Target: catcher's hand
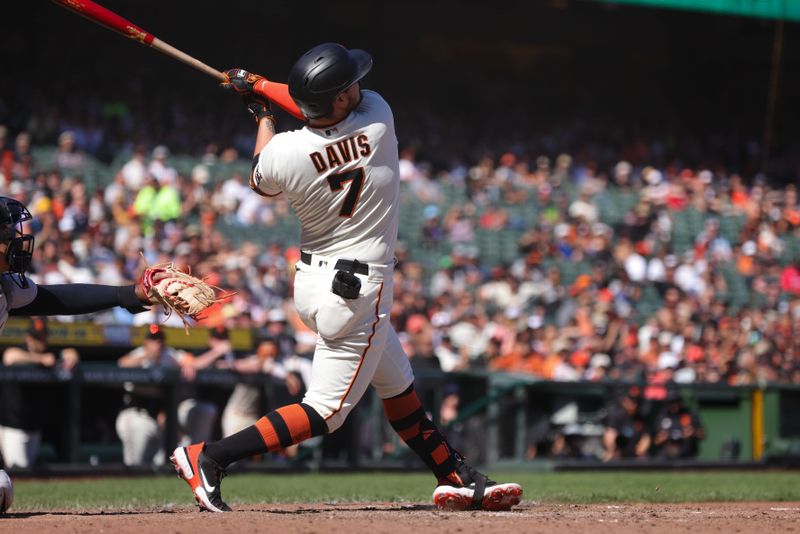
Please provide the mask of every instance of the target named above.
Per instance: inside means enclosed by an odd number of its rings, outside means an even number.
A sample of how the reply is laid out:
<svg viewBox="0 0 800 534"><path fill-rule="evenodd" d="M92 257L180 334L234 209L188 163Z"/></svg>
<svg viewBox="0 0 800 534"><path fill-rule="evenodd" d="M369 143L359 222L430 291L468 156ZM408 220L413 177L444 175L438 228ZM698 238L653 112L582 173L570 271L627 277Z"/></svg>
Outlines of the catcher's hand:
<svg viewBox="0 0 800 534"><path fill-rule="evenodd" d="M271 110L270 102L266 97L254 91L254 87L257 82L264 79L262 76L250 73L242 69L230 69L225 73L228 81L220 84L222 88L228 91L237 93L242 99L247 109L258 123L262 118L269 118L274 122L274 117Z"/></svg>
<svg viewBox="0 0 800 534"><path fill-rule="evenodd" d="M217 297L215 288L201 279L176 269L172 263L149 266L143 273L141 285L147 297L152 304L161 304L165 309L167 315L176 312L181 318L188 333L189 324L187 317L196 320L200 318L200 314L210 307L214 303L224 300L225 297Z"/></svg>

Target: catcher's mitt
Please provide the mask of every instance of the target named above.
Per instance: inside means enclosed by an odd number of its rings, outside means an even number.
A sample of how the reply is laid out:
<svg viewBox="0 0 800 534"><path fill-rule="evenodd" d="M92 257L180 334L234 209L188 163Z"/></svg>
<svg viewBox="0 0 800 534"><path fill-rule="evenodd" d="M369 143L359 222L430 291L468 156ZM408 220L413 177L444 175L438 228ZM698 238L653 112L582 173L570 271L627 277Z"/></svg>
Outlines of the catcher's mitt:
<svg viewBox="0 0 800 534"><path fill-rule="evenodd" d="M170 315L174 310L181 318L187 332L190 325L186 318L187 316L195 320L200 319L200 314L215 303L225 300L226 296L217 297L215 290L220 289L210 285L201 279L176 269L173 263L167 263L148 267L144 272L142 278L142 284L144 291L151 303L164 305L166 315ZM157 281L153 278L160 273L165 273Z"/></svg>

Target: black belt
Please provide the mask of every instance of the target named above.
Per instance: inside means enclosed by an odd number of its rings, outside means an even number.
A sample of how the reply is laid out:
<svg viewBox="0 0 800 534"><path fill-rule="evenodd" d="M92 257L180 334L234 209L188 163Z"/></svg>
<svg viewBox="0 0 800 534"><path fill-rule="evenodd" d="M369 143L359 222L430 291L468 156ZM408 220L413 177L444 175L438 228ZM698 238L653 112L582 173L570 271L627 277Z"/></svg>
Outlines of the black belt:
<svg viewBox="0 0 800 534"><path fill-rule="evenodd" d="M365 275L369 275L369 268L366 263L358 262L354 270L354 262L350 260L338 259L334 267L335 270L340 270ZM309 253L301 251L300 261L308 265L311 265L312 255Z"/></svg>

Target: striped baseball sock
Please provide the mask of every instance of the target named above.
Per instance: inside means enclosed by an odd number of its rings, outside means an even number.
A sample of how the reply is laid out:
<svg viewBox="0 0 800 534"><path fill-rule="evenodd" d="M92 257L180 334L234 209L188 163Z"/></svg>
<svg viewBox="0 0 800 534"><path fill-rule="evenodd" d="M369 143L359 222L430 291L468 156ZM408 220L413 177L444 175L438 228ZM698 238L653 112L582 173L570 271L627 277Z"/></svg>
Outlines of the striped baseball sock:
<svg viewBox="0 0 800 534"><path fill-rule="evenodd" d="M427 416L412 385L400 395L383 400L384 409L392 427L410 448L417 454L440 481L449 479L455 469L456 456L454 451L450 448L444 436Z"/></svg>
<svg viewBox="0 0 800 534"><path fill-rule="evenodd" d="M327 424L321 416L307 404L297 403L282 407L269 413L254 424L224 439L206 444L205 454L223 468L236 461L256 455L279 450L301 442L312 437L326 434L328 430Z"/></svg>

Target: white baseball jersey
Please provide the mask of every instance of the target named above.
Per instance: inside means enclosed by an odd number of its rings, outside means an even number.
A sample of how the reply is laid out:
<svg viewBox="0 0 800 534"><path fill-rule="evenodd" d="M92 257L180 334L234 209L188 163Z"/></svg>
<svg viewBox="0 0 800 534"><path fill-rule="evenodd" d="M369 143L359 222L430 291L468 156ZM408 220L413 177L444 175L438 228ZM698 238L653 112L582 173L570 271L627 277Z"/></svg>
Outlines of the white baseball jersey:
<svg viewBox="0 0 800 534"><path fill-rule="evenodd" d="M0 275L0 335L2 334L11 309L23 307L31 303L37 295L38 287L34 282L28 279L28 287L24 289L17 286L12 278L10 273L4 273Z"/></svg>
<svg viewBox="0 0 800 534"><path fill-rule="evenodd" d="M396 137L391 109L381 96L372 91L363 90L361 103L342 121L326 128L319 129L306 126L298 130L276 134L261 152L254 173L254 181L265 194L273 196L284 193L295 210L302 227L301 249L314 254L384 264L393 261L397 236L399 184L399 162Z"/></svg>

